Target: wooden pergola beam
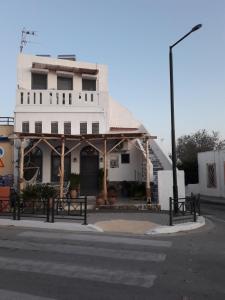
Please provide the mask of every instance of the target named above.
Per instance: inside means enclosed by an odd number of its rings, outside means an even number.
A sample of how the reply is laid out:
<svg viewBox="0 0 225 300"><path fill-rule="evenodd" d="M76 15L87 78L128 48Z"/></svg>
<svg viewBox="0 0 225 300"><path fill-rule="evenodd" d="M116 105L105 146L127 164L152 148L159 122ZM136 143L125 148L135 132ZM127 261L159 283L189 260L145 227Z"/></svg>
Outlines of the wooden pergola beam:
<svg viewBox="0 0 225 300"><path fill-rule="evenodd" d="M101 151L103 150L101 150L93 144L91 142L87 141L84 141L91 146L97 151L102 154L105 154Z"/></svg>
<svg viewBox="0 0 225 300"><path fill-rule="evenodd" d="M20 194L24 188L24 143L23 145L24 139L21 140L20 153L20 160L19 175L19 188Z"/></svg>
<svg viewBox="0 0 225 300"><path fill-rule="evenodd" d="M54 146L53 146L45 139L42 140L54 151L54 152L60 156L62 155L56 150Z"/></svg>
<svg viewBox="0 0 225 300"><path fill-rule="evenodd" d="M61 164L60 181L60 197L62 200L63 196L64 180L64 164L65 148L65 140L63 137L61 144L61 161L60 159Z"/></svg>
<svg viewBox="0 0 225 300"><path fill-rule="evenodd" d="M69 150L65 153L65 156L69 154L70 153L81 145L81 142L80 142L74 146Z"/></svg>
<svg viewBox="0 0 225 300"><path fill-rule="evenodd" d="M24 157L25 156L31 152L42 140L43 139L41 139L37 141L28 151L24 153Z"/></svg>
<svg viewBox="0 0 225 300"><path fill-rule="evenodd" d="M104 165L104 170L103 185L103 194L104 200L106 204L108 203L107 186L107 141L105 138L104 143L104 153L103 157Z"/></svg>

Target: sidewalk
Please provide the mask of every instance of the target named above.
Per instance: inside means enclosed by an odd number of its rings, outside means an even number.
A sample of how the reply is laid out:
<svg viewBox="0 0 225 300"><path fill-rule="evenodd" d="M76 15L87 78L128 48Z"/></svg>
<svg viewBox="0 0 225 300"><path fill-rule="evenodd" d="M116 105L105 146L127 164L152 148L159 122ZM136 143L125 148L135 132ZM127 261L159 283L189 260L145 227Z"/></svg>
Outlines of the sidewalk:
<svg viewBox="0 0 225 300"><path fill-rule="evenodd" d="M215 197L200 195L200 198L201 202L206 203L214 204L219 205L225 205L225 198L219 197Z"/></svg>
<svg viewBox="0 0 225 300"><path fill-rule="evenodd" d="M69 221L65 222L60 221L53 223L47 223L43 221L37 220L23 220L17 221L9 219L0 219L0 226L13 226L27 228L46 229L61 230L77 232L98 232L138 234L144 234L149 235L174 233L182 231L187 231L195 229L205 225L205 221L204 217L198 217L197 222L189 222L172 226L168 226L168 215L164 214L156 213L103 213L97 214L96 213L88 215L88 225L82 225L79 223Z"/></svg>

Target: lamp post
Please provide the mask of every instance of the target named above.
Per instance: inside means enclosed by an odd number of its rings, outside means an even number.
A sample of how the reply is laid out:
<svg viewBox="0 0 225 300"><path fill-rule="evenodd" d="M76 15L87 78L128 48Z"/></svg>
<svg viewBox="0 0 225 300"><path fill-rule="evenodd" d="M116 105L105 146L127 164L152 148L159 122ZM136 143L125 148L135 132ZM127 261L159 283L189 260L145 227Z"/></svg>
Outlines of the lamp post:
<svg viewBox="0 0 225 300"><path fill-rule="evenodd" d="M177 176L177 171L176 167L177 163L176 149L175 130L175 125L174 104L174 92L173 71L173 56L172 51L173 47L174 47L188 36L195 31L196 31L202 27L202 24L197 24L199 25L194 26L191 30L176 42L170 46L169 47L169 57L170 77L170 92L171 112L171 135L172 155L172 160L173 180L173 189L174 209L175 213L179 212L178 211L178 195Z"/></svg>

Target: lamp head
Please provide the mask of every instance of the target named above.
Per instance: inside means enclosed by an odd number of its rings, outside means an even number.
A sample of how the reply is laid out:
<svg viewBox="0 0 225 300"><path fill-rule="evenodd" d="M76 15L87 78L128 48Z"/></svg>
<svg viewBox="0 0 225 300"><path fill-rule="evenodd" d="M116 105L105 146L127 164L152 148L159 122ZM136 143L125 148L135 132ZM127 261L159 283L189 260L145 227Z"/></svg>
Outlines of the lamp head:
<svg viewBox="0 0 225 300"><path fill-rule="evenodd" d="M196 31L202 27L202 24L199 24L195 26L191 29L191 33L192 32Z"/></svg>

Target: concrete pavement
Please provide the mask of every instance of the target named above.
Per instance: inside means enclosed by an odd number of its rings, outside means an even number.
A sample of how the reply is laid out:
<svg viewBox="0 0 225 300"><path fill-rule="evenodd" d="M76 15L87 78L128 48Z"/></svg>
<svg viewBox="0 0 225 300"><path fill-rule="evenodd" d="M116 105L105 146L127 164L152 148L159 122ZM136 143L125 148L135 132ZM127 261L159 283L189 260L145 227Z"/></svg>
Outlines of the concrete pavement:
<svg viewBox="0 0 225 300"><path fill-rule="evenodd" d="M148 220L144 220L143 215L141 214L136 215L127 213L125 218L119 214L115 213L116 214L111 214L110 219L108 214L104 215L101 214L100 221L95 215L95 218L92 218L94 222L90 224L86 225L82 225L78 223L74 222L62 222L48 223L43 221L25 220L20 220L20 221L8 219L0 219L0 226L12 226L28 228L46 229L61 230L77 232L114 232L118 233L141 234L146 234L150 235L159 234L166 234L192 230L201 227L205 225L205 221L204 217L198 217L197 222L188 222L172 226L164 225L151 221L151 218L148 213Z"/></svg>

